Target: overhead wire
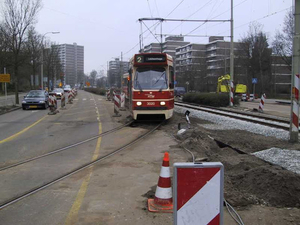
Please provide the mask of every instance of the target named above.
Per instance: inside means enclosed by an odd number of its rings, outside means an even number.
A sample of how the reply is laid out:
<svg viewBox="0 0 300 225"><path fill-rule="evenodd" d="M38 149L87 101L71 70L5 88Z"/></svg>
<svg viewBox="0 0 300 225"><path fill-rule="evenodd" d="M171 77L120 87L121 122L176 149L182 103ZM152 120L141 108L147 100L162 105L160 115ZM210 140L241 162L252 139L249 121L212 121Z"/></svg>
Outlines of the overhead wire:
<svg viewBox="0 0 300 225"><path fill-rule="evenodd" d="M175 6L175 8L164 18L166 18L174 12L184 1L185 0L182 0L179 4Z"/></svg>
<svg viewBox="0 0 300 225"><path fill-rule="evenodd" d="M183 18L185 19L188 19L194 15L209 4L214 0L210 0L210 1L203 5L197 10L193 13L187 17ZM181 23L171 30L169 33L171 33L176 29L184 23L182 21Z"/></svg>
<svg viewBox="0 0 300 225"><path fill-rule="evenodd" d="M201 24L185 35L188 35L192 33L198 29L206 23L207 22L205 22ZM231 8L218 15L210 19L215 19L220 16L231 10ZM245 0L239 3L232 7L234 8L242 4L247 1L249 0ZM225 23L223 22L219 22L221 23L217 23L217 24L212 26L212 27Z"/></svg>

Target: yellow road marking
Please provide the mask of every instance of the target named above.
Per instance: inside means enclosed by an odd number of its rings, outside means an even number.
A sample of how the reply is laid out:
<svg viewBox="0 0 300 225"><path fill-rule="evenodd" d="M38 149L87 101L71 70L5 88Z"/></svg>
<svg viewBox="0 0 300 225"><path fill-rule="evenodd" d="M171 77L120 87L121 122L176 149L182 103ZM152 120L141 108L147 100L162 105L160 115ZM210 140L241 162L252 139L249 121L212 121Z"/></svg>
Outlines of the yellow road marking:
<svg viewBox="0 0 300 225"><path fill-rule="evenodd" d="M84 180L80 188L74 203L73 204L66 219L65 224L65 225L69 225L76 224L76 223L78 219L78 213L82 204L85 194L87 190L88 186L93 170L93 166L89 168L89 173L86 175ZM101 143L102 137L98 137L96 146L92 159L92 161L96 160L98 157L99 156ZM99 132L97 133L101 134L102 132L102 125L100 119L100 115L98 109L99 108L96 108L96 112L99 123Z"/></svg>
<svg viewBox="0 0 300 225"><path fill-rule="evenodd" d="M0 144L11 141L12 140L22 134L29 130L31 128L39 123L47 117L49 115L47 115L45 116L31 125L27 127L21 131L7 138L0 141Z"/></svg>

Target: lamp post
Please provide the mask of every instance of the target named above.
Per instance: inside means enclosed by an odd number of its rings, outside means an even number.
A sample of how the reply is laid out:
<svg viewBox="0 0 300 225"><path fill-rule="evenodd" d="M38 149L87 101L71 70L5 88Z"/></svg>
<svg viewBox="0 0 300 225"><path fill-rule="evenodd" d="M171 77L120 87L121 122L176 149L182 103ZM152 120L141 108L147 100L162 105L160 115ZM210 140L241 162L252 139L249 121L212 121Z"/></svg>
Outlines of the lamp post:
<svg viewBox="0 0 300 225"><path fill-rule="evenodd" d="M41 44L42 42L42 47L41 62L41 86L42 90L44 89L43 84L43 41L45 36L50 33L53 34L57 34L61 32L46 32L42 37Z"/></svg>

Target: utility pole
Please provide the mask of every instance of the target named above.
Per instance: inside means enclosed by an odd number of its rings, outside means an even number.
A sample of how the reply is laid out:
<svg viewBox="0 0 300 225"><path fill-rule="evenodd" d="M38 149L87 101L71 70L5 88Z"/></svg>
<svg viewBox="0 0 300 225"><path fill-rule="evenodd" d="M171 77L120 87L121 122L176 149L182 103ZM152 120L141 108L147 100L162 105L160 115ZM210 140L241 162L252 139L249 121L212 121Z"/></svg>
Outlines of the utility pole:
<svg viewBox="0 0 300 225"><path fill-rule="evenodd" d="M289 141L292 142L298 142L299 124L299 90L300 58L300 2L299 0L295 0L294 3L295 8L294 19L294 27L293 48L292 69L292 83L291 88L292 86L291 95L291 109L290 130L290 137Z"/></svg>
<svg viewBox="0 0 300 225"><path fill-rule="evenodd" d="M233 84L234 76L234 51L233 34L234 34L233 29L233 0L231 0L231 18L230 22L231 26L231 34L230 53L230 86L229 103L230 107L233 107L233 96L234 88Z"/></svg>
<svg viewBox="0 0 300 225"><path fill-rule="evenodd" d="M121 83L120 81L121 94L123 89L122 87L123 87L122 83L123 79L122 80L123 74L122 75L123 71L123 56L121 51L121 60L120 64L121 62L120 67L120 79Z"/></svg>

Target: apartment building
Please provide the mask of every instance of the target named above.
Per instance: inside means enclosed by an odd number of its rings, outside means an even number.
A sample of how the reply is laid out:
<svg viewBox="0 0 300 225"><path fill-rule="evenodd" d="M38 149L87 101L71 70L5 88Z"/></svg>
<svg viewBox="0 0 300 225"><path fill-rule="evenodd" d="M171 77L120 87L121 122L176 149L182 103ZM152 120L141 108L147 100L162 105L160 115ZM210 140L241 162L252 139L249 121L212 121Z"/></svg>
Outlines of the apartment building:
<svg viewBox="0 0 300 225"><path fill-rule="evenodd" d="M272 82L273 86L274 94L276 97L279 93L282 94L286 94L290 95L291 89L291 65L289 65L285 62L281 56L276 55L272 55L272 68ZM290 62L292 61L291 58L287 60L291 61Z"/></svg>
<svg viewBox="0 0 300 225"><path fill-rule="evenodd" d="M71 44L62 44L57 46L59 49L59 55L62 66L62 68L64 76L64 85L68 84L72 86L73 87L79 82L78 77L84 73L84 46L80 46L75 43Z"/></svg>
<svg viewBox="0 0 300 225"><path fill-rule="evenodd" d="M142 51L143 52L148 53L157 52L161 52L166 53L172 56L175 63L175 58L176 48L187 44L190 42L185 42L183 36L170 36L165 38L165 42L161 43L163 44L157 43L152 43L148 45L146 45Z"/></svg>
<svg viewBox="0 0 300 225"><path fill-rule="evenodd" d="M121 76L129 71L129 62L125 61L123 61L121 62L119 58L115 58L115 60L109 62L108 78L110 86L114 86L119 87L121 86Z"/></svg>
<svg viewBox="0 0 300 225"><path fill-rule="evenodd" d="M194 74L192 79L195 79L193 83L194 87L191 86L192 89L204 91L215 91L216 89L218 77L226 74L230 73L230 42L224 41L224 37L217 36L213 36L209 38L209 44L198 44L190 43L184 46L176 48L176 75L178 79L179 85L185 85L183 81L186 80L184 76L188 74ZM235 79L240 83L246 82L246 74L241 70L239 68L238 62L235 62ZM234 52L235 56L241 55L241 49L238 43L234 42Z"/></svg>

